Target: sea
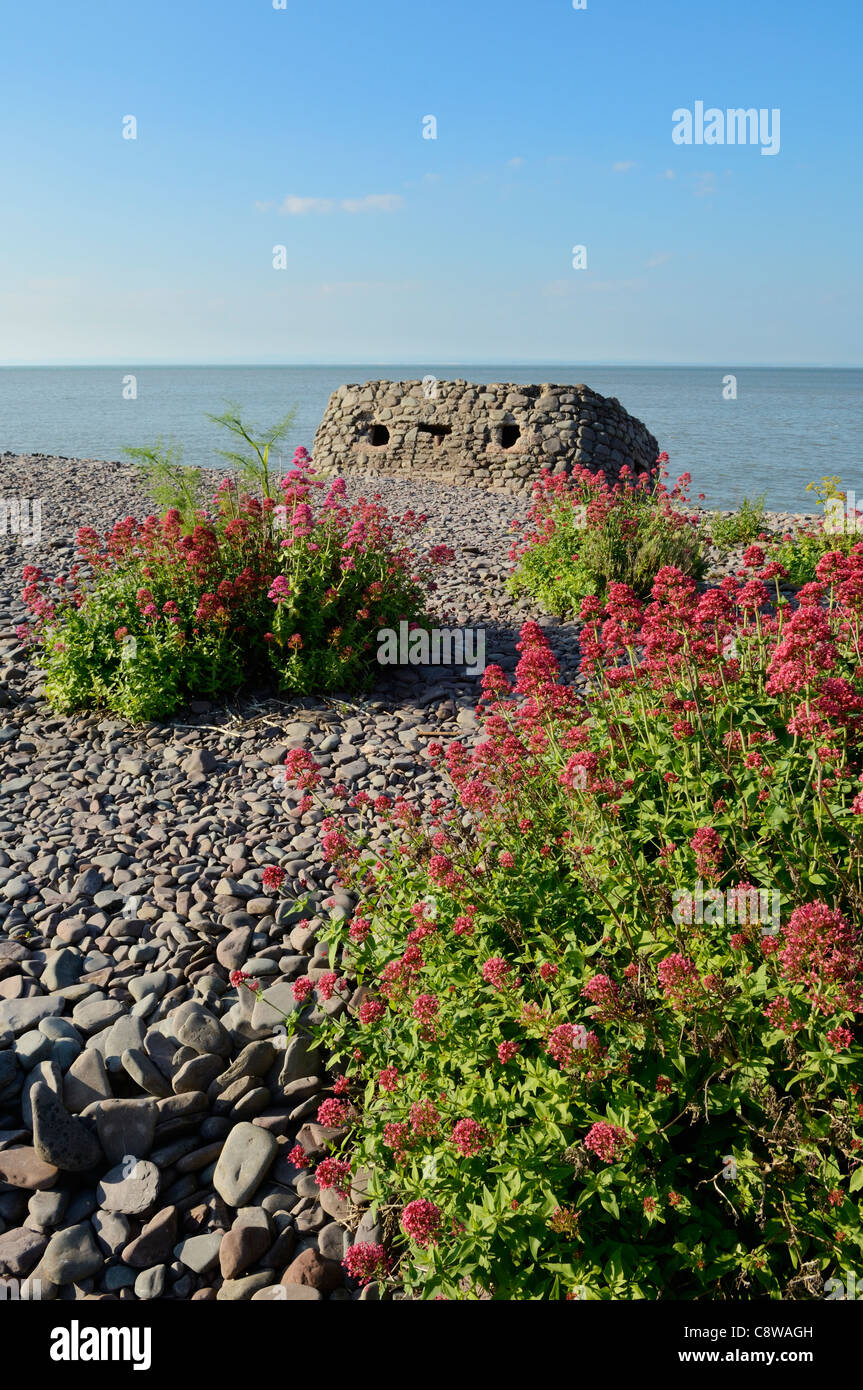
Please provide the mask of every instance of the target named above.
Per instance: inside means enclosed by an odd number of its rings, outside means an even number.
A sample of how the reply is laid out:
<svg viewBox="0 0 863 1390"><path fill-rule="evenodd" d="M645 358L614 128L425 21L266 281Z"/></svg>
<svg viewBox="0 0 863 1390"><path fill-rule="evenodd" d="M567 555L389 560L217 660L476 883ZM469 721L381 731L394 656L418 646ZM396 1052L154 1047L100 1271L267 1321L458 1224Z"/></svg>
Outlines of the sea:
<svg viewBox="0 0 863 1390"><path fill-rule="evenodd" d="M280 452L286 464L298 444L310 448L331 393L341 385L375 380L460 379L482 383L494 382L575 384L582 382L603 395L612 396L648 426L670 458L670 475L691 474L693 499L703 492L706 505L727 510L763 495L768 511L813 511L813 493L805 491L809 483L828 475L840 478L842 487L863 498L863 369L588 366L494 364L485 366L427 363L305 366L0 367L0 451L125 461L127 448L171 440L182 444L186 464L215 468L223 464L218 452L230 442L207 417L235 404L252 426L266 428L293 410L295 418Z"/></svg>

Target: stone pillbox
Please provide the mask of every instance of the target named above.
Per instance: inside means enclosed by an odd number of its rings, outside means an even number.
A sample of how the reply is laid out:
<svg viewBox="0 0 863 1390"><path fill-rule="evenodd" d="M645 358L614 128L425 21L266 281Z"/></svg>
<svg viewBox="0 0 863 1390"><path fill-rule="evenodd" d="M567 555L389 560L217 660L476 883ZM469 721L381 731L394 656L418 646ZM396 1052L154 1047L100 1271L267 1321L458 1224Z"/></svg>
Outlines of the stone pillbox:
<svg viewBox="0 0 863 1390"><path fill-rule="evenodd" d="M542 470L570 473L577 463L615 483L624 464L638 474L653 467L660 449L656 440L641 422L627 413L616 399L602 397L583 385L472 384L462 380L444 381L428 377L421 381L379 381L343 386L332 394L314 442L314 462L323 473L402 475L472 485L510 493L527 493Z"/></svg>

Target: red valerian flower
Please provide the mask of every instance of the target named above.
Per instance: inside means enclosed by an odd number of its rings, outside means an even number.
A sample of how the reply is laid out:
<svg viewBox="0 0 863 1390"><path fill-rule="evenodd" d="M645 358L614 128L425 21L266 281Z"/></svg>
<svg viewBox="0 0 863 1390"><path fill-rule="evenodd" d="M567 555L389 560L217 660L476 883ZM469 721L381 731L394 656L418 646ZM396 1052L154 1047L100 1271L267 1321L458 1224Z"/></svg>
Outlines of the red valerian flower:
<svg viewBox="0 0 863 1390"><path fill-rule="evenodd" d="M464 1118L456 1123L451 1133L451 1141L461 1154L466 1157L475 1157L491 1144L491 1138L486 1128L473 1118Z"/></svg>
<svg viewBox="0 0 863 1390"><path fill-rule="evenodd" d="M702 877L715 877L721 864L722 856L722 841L717 831L711 827L702 827L696 831L690 840L690 847L695 851L697 871Z"/></svg>
<svg viewBox="0 0 863 1390"><path fill-rule="evenodd" d="M409 1203L402 1212L401 1226L410 1239L422 1248L437 1244L441 1234L442 1216L440 1208L430 1200L418 1199Z"/></svg>
<svg viewBox="0 0 863 1390"><path fill-rule="evenodd" d="M566 1065L572 1062L575 1051L585 1049L588 1035L583 1025L576 1025L565 1023L554 1027L545 1042L546 1051L561 1065Z"/></svg>
<svg viewBox="0 0 863 1390"><path fill-rule="evenodd" d="M860 928L847 922L840 912L821 902L812 902L795 908L785 929L784 946L779 958L784 975L788 980L805 984L808 1000L825 1014L843 1009L860 1010L863 1005L863 953Z"/></svg>
<svg viewBox="0 0 863 1390"><path fill-rule="evenodd" d="M440 1004L436 996L432 994L420 994L414 1001L411 1012L413 1017L423 1022L432 1022L439 1012Z"/></svg>
<svg viewBox="0 0 863 1390"><path fill-rule="evenodd" d="M342 1262L350 1277L360 1284L365 1285L384 1278L387 1272L387 1259L384 1245L365 1242L357 1242L348 1249Z"/></svg>
<svg viewBox="0 0 863 1390"><path fill-rule="evenodd" d="M618 1126L604 1122L596 1122L590 1129L584 1140L585 1146L600 1157L603 1162L611 1163L623 1152L628 1142L628 1137L625 1130Z"/></svg>
<svg viewBox="0 0 863 1390"><path fill-rule="evenodd" d="M694 962L680 954L672 954L659 963L657 974L665 997L673 1004L681 1008L691 1007L701 990L701 982Z"/></svg>
<svg viewBox="0 0 863 1390"><path fill-rule="evenodd" d="M379 1001L367 999L358 1007L357 1016L360 1023L364 1025L372 1024L380 1020L384 1015L386 1011L385 1005Z"/></svg>
<svg viewBox="0 0 863 1390"><path fill-rule="evenodd" d="M348 1104L343 1100L335 1098L328 1098L321 1103L317 1112L317 1123L328 1127L339 1128L345 1123L349 1112Z"/></svg>
<svg viewBox="0 0 863 1390"><path fill-rule="evenodd" d="M590 979L585 985L580 993L596 1006L595 1018L604 1021L610 1020L620 1016L622 1009L620 987L606 975L598 974Z"/></svg>
<svg viewBox="0 0 863 1390"><path fill-rule="evenodd" d="M485 961L482 968L482 973L484 981L496 989L502 989L506 987L511 968L503 958L493 956Z"/></svg>
<svg viewBox="0 0 863 1390"><path fill-rule="evenodd" d="M320 1188L325 1189L332 1188L341 1198L346 1198L351 1171L351 1165L349 1161L332 1158L328 1158L319 1163L314 1173L314 1179Z"/></svg>

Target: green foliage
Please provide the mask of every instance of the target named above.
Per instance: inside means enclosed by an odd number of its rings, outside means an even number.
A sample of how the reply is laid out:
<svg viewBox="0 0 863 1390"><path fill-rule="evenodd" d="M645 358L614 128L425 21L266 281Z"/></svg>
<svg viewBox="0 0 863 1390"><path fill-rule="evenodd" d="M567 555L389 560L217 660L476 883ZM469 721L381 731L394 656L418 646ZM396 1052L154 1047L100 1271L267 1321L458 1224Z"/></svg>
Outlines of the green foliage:
<svg viewBox="0 0 863 1390"><path fill-rule="evenodd" d="M267 430L257 430L245 423L241 416L241 406L229 402L221 415L207 415L212 422L230 432L240 442L236 448L217 451L235 468L238 485L243 489L265 498L274 498L276 484L270 460L270 452L285 439L292 427L296 416L296 407L292 408L284 417Z"/></svg>
<svg viewBox="0 0 863 1390"><path fill-rule="evenodd" d="M172 441L165 442L160 436L152 446L130 447L124 451L141 468L145 485L152 500L161 513L174 508L180 513L183 529L188 532L193 528L200 499L201 469L182 464L183 445Z"/></svg>
<svg viewBox="0 0 863 1390"><path fill-rule="evenodd" d="M744 497L737 511L724 515L718 510L713 513L709 527L710 535L714 545L723 550L727 550L736 545L754 542L762 532L764 527L765 494L759 494L754 500Z"/></svg>
<svg viewBox="0 0 863 1390"><path fill-rule="evenodd" d="M168 717L191 697L219 698L258 683L299 694L368 688L379 674L377 636L381 628L396 628L401 618L418 623L433 569L453 556L446 547L434 547L425 555L416 554L410 544L424 523L420 517L389 518L384 507L361 499L348 506L342 479L326 485L314 476L306 450L298 450L292 467L279 486L283 500L277 505L268 492L267 442L261 446L261 496L242 493L230 479L221 482L208 508L194 508L191 530L188 512L176 506L141 523L126 518L102 538L91 528L81 528L78 539L80 561L67 576L50 577L34 567L26 568L24 598L36 620L36 660L45 673L45 695L59 711L102 706L136 721ZM172 488L176 453L166 455L160 447L147 452L160 487ZM192 505L190 486L180 499Z"/></svg>
<svg viewBox="0 0 863 1390"><path fill-rule="evenodd" d="M325 828L324 849L359 902L352 921L332 924L330 957L361 986L346 1014L316 1024L316 1038L343 1060L355 1114L346 1154L373 1174L371 1190L406 1285L425 1298L547 1301L561 1298L719 1300L790 1298L804 1267L818 1277L860 1267L863 1245L858 1193L863 1185L863 1050L851 1031L863 1005L860 732L835 706L838 681L861 697L859 588L850 574L826 631L807 609L770 627L751 611L745 588L735 617L731 587L699 599L680 576L662 581L643 629L630 596L616 590L608 610L634 673L624 680L617 639L594 604L587 636L594 690L586 701L554 679L554 663L538 627L524 627L515 699L500 672L486 671L484 739L474 753L449 743L445 757L455 792L424 820L405 802L388 810L357 800ZM413 1202L431 1203L439 1227L429 1242L411 1235L404 1213ZM464 1144L464 1120L472 1121L474 1146ZM805 669L805 700L795 684Z"/></svg>
<svg viewBox="0 0 863 1390"><path fill-rule="evenodd" d="M863 537L863 517L846 515L846 495L841 490L841 479L833 474L807 485L807 491L815 491L818 506L824 509L824 515L812 525L801 525L772 544L769 554L770 559L781 564L787 572L788 582L797 587L814 581L819 560L832 551L848 557Z"/></svg>
<svg viewBox="0 0 863 1390"><path fill-rule="evenodd" d="M603 596L612 582L628 583L638 595L647 593L658 570L670 564L699 579L706 568L701 530L695 518L686 516L674 503L685 502L684 479L669 493L658 475L651 479L624 480L610 488L601 476L578 468L569 479L563 474L544 474L534 489L534 502L522 530L521 542L513 546L510 557L518 563L506 586L516 596L529 593L543 609L562 617L573 613L584 596Z"/></svg>

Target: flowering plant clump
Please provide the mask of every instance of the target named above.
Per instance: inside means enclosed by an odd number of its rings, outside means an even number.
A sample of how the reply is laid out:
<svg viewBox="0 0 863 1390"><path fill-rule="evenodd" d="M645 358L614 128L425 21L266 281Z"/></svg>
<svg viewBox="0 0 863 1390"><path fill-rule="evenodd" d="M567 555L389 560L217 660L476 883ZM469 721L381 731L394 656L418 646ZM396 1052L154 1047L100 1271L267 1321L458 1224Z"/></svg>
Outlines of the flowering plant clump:
<svg viewBox="0 0 863 1390"><path fill-rule="evenodd" d="M697 517L684 512L690 477L685 473L671 490L665 485L667 454L662 453L653 472L635 476L627 466L621 469L620 481L610 486L602 475L577 466L570 476L545 471L533 487L533 504L524 523L511 523L521 533L509 552L515 567L508 586L514 594L529 593L548 611L560 615L574 612L585 596L603 596L612 582L628 583L639 596L647 593L656 574L663 566L675 565L684 573L700 579L705 567L702 529Z"/></svg>
<svg viewBox="0 0 863 1390"><path fill-rule="evenodd" d="M802 585L814 580L818 563L826 553L833 552L848 555L863 538L863 511L852 503L849 496L840 490L841 478L830 476L807 485L807 490L816 492L818 506L824 509L822 515L812 524L799 525L774 542L769 552L770 558L784 566L791 584Z"/></svg>
<svg viewBox="0 0 863 1390"><path fill-rule="evenodd" d="M367 1171L402 1281L426 1299L777 1299L817 1295L823 1278L860 1267L863 1249L859 1204L863 1181L863 886L860 845L863 805L863 543L847 555L827 554L796 605L769 593L783 576L756 545L746 552L744 575L703 594L676 568L659 571L647 604L621 583L583 604L582 665L591 683L587 697L563 684L539 626L524 625L514 685L494 666L484 672L481 739L472 750L457 742L431 749L453 784L454 804L440 797L426 822L411 803L357 795L324 826L324 849L358 902L352 921L333 923L331 947L358 988L345 1015L315 1025L319 1041L351 1062L352 1102L345 1153ZM317 775L307 754L293 772L310 789Z"/></svg>
<svg viewBox="0 0 863 1390"><path fill-rule="evenodd" d="M748 544L762 538L765 533L765 494L759 494L754 500L744 496L738 509L725 514L718 510L712 513L709 523L710 541L721 553L741 543Z"/></svg>
<svg viewBox="0 0 863 1390"><path fill-rule="evenodd" d="M301 448L280 485L281 501L240 492L232 479L224 480L190 531L176 507L140 522L128 517L102 538L89 526L78 531L79 564L53 580L32 565L25 570L23 597L33 617L37 659L45 672L45 696L59 710L101 705L135 720L168 716L191 696L217 697L255 680L274 681L282 692L308 693L367 686L375 674L376 631L405 619L417 621L435 568L453 553L439 546L418 557L410 545L426 519L411 512L392 519L376 497L347 505L343 480L326 483L313 475L311 457Z"/></svg>
<svg viewBox="0 0 863 1390"><path fill-rule="evenodd" d="M387 1272L387 1259L385 1249L382 1244L359 1242L349 1248L342 1263L351 1278L363 1285L385 1277Z"/></svg>

